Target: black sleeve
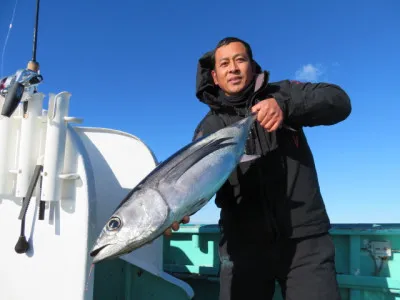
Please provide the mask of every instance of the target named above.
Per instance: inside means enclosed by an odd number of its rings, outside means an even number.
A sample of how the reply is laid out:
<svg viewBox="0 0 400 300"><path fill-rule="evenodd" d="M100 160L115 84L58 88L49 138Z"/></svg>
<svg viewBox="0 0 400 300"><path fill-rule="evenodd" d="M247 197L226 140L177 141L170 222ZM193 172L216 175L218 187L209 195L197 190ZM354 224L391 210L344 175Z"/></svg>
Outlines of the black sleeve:
<svg viewBox="0 0 400 300"><path fill-rule="evenodd" d="M349 97L343 89L336 85L325 83L303 83L286 80L280 83L280 90L274 97L284 112L285 124L295 126L293 127L327 125L332 125L340 122L346 119L350 114L352 109Z"/></svg>
<svg viewBox="0 0 400 300"><path fill-rule="evenodd" d="M193 141L194 141L204 136L211 134L224 127L224 125L218 116L208 113L201 121L197 126L194 133L192 140Z"/></svg>

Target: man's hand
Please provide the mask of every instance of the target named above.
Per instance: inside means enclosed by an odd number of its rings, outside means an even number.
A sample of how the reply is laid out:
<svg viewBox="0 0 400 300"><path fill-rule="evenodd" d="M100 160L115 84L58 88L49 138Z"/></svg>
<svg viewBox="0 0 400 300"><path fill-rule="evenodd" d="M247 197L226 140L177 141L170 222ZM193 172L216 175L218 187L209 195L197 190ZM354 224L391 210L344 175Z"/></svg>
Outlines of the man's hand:
<svg viewBox="0 0 400 300"><path fill-rule="evenodd" d="M257 112L257 119L261 126L265 128L269 132L275 131L279 128L283 121L283 113L280 107L274 98L270 98L261 101L252 107L252 113Z"/></svg>
<svg viewBox="0 0 400 300"><path fill-rule="evenodd" d="M179 230L180 226L181 225L177 222L174 222L171 227L167 229L164 233L165 236L171 236L172 234L172 230L176 231ZM187 216L186 215L180 223L184 224L189 223L191 217Z"/></svg>

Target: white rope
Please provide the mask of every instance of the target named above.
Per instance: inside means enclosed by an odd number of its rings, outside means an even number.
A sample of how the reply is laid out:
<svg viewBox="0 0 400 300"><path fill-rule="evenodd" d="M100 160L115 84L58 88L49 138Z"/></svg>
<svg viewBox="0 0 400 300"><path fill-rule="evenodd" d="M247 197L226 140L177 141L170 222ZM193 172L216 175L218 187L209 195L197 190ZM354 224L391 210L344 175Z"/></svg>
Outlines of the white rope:
<svg viewBox="0 0 400 300"><path fill-rule="evenodd" d="M5 50L7 45L9 36L12 28L15 16L18 0L16 0L15 3L11 20L8 30L7 34L3 48L1 60L1 75L0 77L3 77L3 73L4 59Z"/></svg>

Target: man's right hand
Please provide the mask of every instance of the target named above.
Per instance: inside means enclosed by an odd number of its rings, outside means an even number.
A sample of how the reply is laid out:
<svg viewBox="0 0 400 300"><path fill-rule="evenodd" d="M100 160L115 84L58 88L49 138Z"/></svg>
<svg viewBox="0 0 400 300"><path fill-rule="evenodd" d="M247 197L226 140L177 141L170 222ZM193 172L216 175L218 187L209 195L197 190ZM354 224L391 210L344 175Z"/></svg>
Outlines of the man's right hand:
<svg viewBox="0 0 400 300"><path fill-rule="evenodd" d="M189 216L185 216L179 224L178 222L174 222L171 227L168 228L164 233L165 236L171 236L172 234L172 230L176 231L179 230L180 226L180 223L184 224L186 224L190 222L190 218Z"/></svg>

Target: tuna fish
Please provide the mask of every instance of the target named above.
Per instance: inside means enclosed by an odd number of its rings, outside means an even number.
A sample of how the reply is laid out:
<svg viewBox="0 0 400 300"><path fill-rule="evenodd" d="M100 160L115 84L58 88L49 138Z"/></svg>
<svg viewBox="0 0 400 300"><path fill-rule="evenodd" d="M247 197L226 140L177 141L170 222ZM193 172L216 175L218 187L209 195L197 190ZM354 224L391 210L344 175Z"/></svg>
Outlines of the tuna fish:
<svg viewBox="0 0 400 300"><path fill-rule="evenodd" d="M249 161L258 157L244 154L246 142L252 125L256 119L256 114L251 115L212 134L200 138L184 147L160 164L141 181L137 186L132 189L115 210L104 226L90 253L93 258L93 263L97 263L103 260L115 258L128 253L152 241L157 238L176 221L180 222L184 216L191 216L206 205L228 178L232 172L241 161Z"/></svg>

